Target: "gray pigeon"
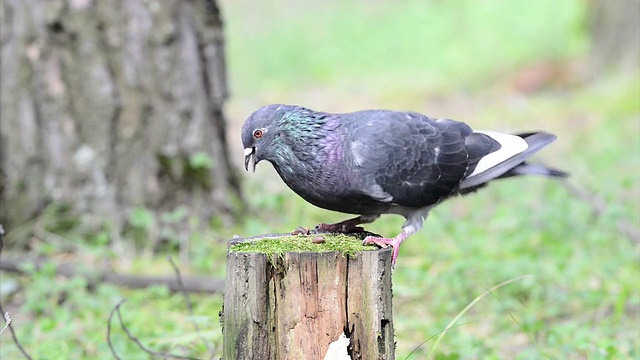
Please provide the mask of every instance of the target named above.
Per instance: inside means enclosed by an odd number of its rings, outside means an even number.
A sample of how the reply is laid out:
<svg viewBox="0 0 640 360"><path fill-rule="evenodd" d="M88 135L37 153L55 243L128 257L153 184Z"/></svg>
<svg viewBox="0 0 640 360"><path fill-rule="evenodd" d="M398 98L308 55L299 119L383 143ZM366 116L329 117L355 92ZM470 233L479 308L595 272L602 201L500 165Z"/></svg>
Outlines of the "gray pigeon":
<svg viewBox="0 0 640 360"><path fill-rule="evenodd" d="M406 218L401 232L393 238L365 237L364 243L393 247L392 263L395 263L401 243L420 229L430 210L445 199L455 195L462 195L475 191L494 179L533 174L554 177L566 177L564 172L524 161L557 138L553 135L541 131L513 135L490 131L474 131L467 124L449 119L434 119L418 113L381 110L368 110L342 114L318 112L299 106L274 104L262 107L253 113L245 122L242 129L242 140L245 156L245 169L254 171L256 164L262 160L269 161L286 184L303 199L321 208L360 216L334 224L318 224L319 231L336 232L360 232L364 230L358 225L372 222L382 214L398 214Z"/></svg>

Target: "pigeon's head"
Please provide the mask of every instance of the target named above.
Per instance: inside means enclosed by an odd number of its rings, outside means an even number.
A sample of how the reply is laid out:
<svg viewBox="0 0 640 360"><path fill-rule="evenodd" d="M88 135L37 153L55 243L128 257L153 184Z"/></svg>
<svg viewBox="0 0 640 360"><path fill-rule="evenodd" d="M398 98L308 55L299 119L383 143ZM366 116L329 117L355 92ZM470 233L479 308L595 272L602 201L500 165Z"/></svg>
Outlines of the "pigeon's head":
<svg viewBox="0 0 640 360"><path fill-rule="evenodd" d="M245 169L255 171L255 166L260 160L270 159L272 150L274 151L272 144L277 135L278 122L293 106L275 104L265 106L255 111L245 122L242 129L242 141L244 149L245 159Z"/></svg>

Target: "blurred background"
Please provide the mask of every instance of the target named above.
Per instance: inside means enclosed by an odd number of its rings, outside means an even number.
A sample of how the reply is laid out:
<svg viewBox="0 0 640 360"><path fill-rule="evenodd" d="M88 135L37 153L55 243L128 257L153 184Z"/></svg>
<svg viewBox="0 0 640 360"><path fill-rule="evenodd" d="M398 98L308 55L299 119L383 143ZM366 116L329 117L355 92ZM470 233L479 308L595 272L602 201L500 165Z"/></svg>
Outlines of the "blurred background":
<svg viewBox="0 0 640 360"><path fill-rule="evenodd" d="M148 275L173 277L170 255L185 279L224 279L226 242L234 235L249 236L342 220L346 216L309 206L286 187L269 164L261 163L254 174L244 173L240 129L245 117L267 103L299 104L319 111L342 112L374 108L409 110L469 122L474 128L507 131L548 130L559 139L537 156L537 160L572 173L568 182L534 178L497 182L477 194L448 201L433 211L422 230L403 245L393 277L395 329L398 359L424 359L438 334L475 298L494 285L524 275L531 275L487 295L459 320L432 355L439 359L586 359L638 359L640 350L640 2L636 0L517 0L287 1L209 0L180 1L0 0L1 91L0 114L0 220L5 232L0 269L0 299L24 348L36 359L113 358L105 340L109 313L121 299L129 299L121 308L126 326L145 344L157 350L213 358L221 356L220 286L192 293L192 314L180 293L165 286L147 286ZM113 347L128 359L149 359L116 325L111 332ZM367 228L382 235L395 235L404 219L387 215ZM19 351L7 330L0 335L0 358L19 358ZM125 287L112 280L117 276L143 281L142 288Z"/></svg>

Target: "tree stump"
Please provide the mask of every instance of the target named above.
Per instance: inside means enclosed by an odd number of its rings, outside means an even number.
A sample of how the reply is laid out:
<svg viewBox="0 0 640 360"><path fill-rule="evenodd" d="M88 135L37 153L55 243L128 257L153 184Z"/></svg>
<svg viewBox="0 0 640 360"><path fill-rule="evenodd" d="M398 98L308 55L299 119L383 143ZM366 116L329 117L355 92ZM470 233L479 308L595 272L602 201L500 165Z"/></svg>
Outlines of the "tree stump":
<svg viewBox="0 0 640 360"><path fill-rule="evenodd" d="M391 249L377 249L371 246L372 250L360 251L353 256L346 256L341 251L318 252L286 252L271 256L258 252L240 252L228 251L226 286L222 314L224 359L394 359L395 344L393 336L391 270ZM274 236L263 236L259 238L230 240L230 245L248 241L269 241ZM332 342L332 353L341 355L326 355Z"/></svg>

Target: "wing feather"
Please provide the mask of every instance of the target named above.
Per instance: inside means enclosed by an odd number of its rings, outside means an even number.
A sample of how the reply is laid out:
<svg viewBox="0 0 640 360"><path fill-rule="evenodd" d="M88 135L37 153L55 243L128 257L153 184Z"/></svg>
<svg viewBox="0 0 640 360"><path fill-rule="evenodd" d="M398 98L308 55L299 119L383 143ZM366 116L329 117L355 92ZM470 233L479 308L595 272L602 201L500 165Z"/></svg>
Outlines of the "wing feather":
<svg viewBox="0 0 640 360"><path fill-rule="evenodd" d="M434 120L420 114L386 111L368 111L367 114L354 113L355 119L348 138L351 142L351 152L350 157L355 179L353 183L362 193L377 199L383 198L389 202L410 207L422 207L434 204L451 194L467 171L467 154L464 138L473 131L465 124L448 119Z"/></svg>

